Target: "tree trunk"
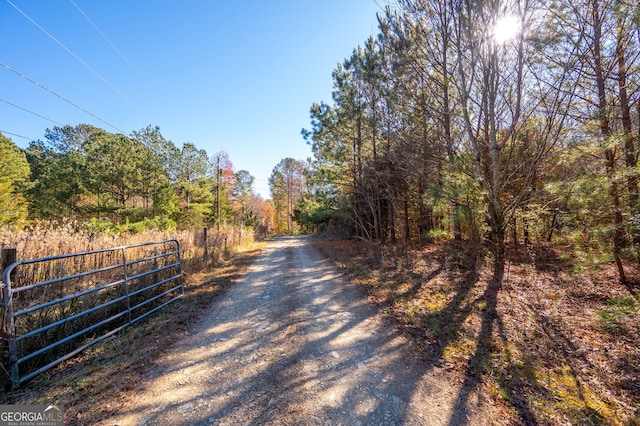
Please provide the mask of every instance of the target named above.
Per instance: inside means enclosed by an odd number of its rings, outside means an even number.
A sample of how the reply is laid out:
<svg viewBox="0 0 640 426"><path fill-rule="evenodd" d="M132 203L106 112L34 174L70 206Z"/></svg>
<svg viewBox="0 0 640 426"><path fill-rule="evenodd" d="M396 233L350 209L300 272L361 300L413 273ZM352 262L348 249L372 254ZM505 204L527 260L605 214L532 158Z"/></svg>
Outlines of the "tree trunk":
<svg viewBox="0 0 640 426"><path fill-rule="evenodd" d="M550 230L547 238L547 242L551 242L552 240L553 234L555 230L558 213L555 210L554 213L550 227Z"/></svg>
<svg viewBox="0 0 640 426"><path fill-rule="evenodd" d="M442 98L443 106L443 122L445 143L447 154L447 160L452 166L455 161L455 152L453 146L450 100L449 87L449 64L448 59L450 35L447 33L442 36L442 59L441 70L443 77L442 85L443 87ZM451 207L451 217L453 225L454 241L462 241L462 236L459 211L459 203L454 199L450 201ZM445 10L440 17L443 19L443 28L447 28L447 13Z"/></svg>
<svg viewBox="0 0 640 426"><path fill-rule="evenodd" d="M491 244L494 260L494 264L492 282L496 289L501 288L505 265L505 232L503 227L499 225L501 221L498 216L491 219ZM492 215L499 216L498 212L492 212Z"/></svg>
<svg viewBox="0 0 640 426"><path fill-rule="evenodd" d="M405 245L407 240L408 242L410 238L410 232L409 211L409 204L407 199L409 194L405 194L404 207L404 235Z"/></svg>
<svg viewBox="0 0 640 426"><path fill-rule="evenodd" d="M388 204L388 220L390 228L390 239L392 244L395 244L397 241L395 226L395 221L394 208L393 204L390 199L387 204Z"/></svg>
<svg viewBox="0 0 640 426"><path fill-rule="evenodd" d="M624 48L624 31L622 23L619 23L618 30L618 37L616 49L616 55L618 67L618 81L620 108L623 131L624 145L626 164L629 174L627 180L627 185L629 193L629 206L632 212L636 213L638 208L638 178L636 174L636 168L638 156L635 149L629 98L627 90L627 71Z"/></svg>
<svg viewBox="0 0 640 426"><path fill-rule="evenodd" d="M598 104L599 126L606 147L604 151L606 159L606 163L607 175L611 183L610 195L612 199L614 210L614 224L613 253L615 262L618 270L620 283L626 284L627 280L620 255L623 241L622 216L620 209L620 198L617 184L615 180L615 152L608 145L612 134L607 113L607 105L605 79L604 71L601 54L602 21L601 19L598 1L593 0L593 7L592 11L594 35L593 49L596 84L598 95Z"/></svg>

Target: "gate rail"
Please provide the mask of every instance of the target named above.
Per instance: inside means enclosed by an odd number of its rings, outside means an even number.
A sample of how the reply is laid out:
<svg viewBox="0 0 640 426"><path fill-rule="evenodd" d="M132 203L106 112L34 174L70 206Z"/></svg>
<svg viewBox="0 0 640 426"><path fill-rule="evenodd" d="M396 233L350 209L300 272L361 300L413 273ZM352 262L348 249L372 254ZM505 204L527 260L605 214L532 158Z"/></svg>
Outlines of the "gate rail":
<svg viewBox="0 0 640 426"><path fill-rule="evenodd" d="M2 356L5 369L9 374L14 389L41 373L74 356L92 345L104 340L183 296L184 291L179 243L176 239L138 244L14 262L4 270L0 308L3 314L1 336L7 347ZM30 265L44 276L53 274L58 276L36 282L25 281L24 285L14 286L16 277L20 277L20 270ZM106 259L108 266L95 267ZM93 270L84 266L93 262Z"/></svg>

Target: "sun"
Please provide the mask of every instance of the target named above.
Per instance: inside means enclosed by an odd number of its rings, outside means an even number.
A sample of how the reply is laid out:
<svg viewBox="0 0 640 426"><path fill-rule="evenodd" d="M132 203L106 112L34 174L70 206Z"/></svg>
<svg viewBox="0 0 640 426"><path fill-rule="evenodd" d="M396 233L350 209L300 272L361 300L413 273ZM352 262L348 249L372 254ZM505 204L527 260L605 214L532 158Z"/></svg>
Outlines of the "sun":
<svg viewBox="0 0 640 426"><path fill-rule="evenodd" d="M495 40L498 44L502 44L514 38L520 30L520 20L517 16L513 15L507 15L498 19L494 27L493 32L493 36Z"/></svg>

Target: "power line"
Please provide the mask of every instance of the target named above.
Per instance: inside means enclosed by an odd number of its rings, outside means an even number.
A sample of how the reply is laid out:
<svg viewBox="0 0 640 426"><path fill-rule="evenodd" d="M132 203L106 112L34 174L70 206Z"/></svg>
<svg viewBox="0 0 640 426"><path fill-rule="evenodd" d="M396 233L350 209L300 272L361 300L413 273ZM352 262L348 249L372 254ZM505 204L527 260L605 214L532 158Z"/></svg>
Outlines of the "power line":
<svg viewBox="0 0 640 426"><path fill-rule="evenodd" d="M45 34L61 47L70 55L99 78L113 90L128 102L149 117L149 115L140 107L118 89L105 78L74 53L61 42L48 32L28 15L9 0L5 0L9 4Z"/></svg>
<svg viewBox="0 0 640 426"><path fill-rule="evenodd" d="M111 41L97 26L77 4L72 0L70 0L71 3L82 15L93 27L112 48L121 58L133 71L145 84L157 94L157 90L150 84L124 55Z"/></svg>
<svg viewBox="0 0 640 426"><path fill-rule="evenodd" d="M39 117L49 121L60 126L64 126L65 125L61 123L42 115L15 104L0 98L0 102L7 104L16 108L32 114Z"/></svg>
<svg viewBox="0 0 640 426"><path fill-rule="evenodd" d="M16 74L26 80L34 84L73 106L95 118L113 128L117 130L123 134L127 133L107 121L85 109L68 99L48 88L16 70L8 65L1 61L0 60L0 65L6 69Z"/></svg>
<svg viewBox="0 0 640 426"><path fill-rule="evenodd" d="M15 137L17 137L31 141L36 140L17 134L3 130L0 130L0 133L5 133Z"/></svg>

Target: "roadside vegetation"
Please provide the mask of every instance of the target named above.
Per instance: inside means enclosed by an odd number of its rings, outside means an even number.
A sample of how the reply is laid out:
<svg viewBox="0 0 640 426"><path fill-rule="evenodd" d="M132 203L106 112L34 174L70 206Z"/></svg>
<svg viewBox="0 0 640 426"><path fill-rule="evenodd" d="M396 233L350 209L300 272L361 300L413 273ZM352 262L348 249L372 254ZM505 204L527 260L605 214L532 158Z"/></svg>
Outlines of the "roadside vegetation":
<svg viewBox="0 0 640 426"><path fill-rule="evenodd" d="M640 299L618 283L615 266L610 262L595 267L588 261L575 259L571 247L552 245L510 247L502 290L496 293L491 291L492 261L488 252L463 242L441 241L403 251L400 247L386 246L381 257L376 257L376 248L364 241L348 240L318 240L315 245L338 266L349 279L354 280L396 323L403 331L417 341L420 354L433 364L451 371L466 387L465 391L479 389L502 408L505 417L496 424L590 425L640 425ZM634 264L630 269L635 274L640 273L640 268Z"/></svg>
<svg viewBox="0 0 640 426"><path fill-rule="evenodd" d="M198 272L207 267L213 266L238 248L254 241L254 229L223 224L219 230L208 230L205 237L205 229L176 229L174 225L168 228L159 228L151 221L141 223L150 223L150 228L133 228L132 224L116 224L103 220L94 220L83 224L73 221L65 221L61 223L47 223L27 227L20 230L8 227L0 228L0 243L3 248L16 248L17 260L38 258L135 244L153 241L176 239L180 244L183 269L188 273Z"/></svg>
<svg viewBox="0 0 640 426"><path fill-rule="evenodd" d="M186 276L210 270L227 261L238 249L265 237L274 229L270 204L254 193L254 177L246 170L236 171L224 150L211 155L189 142L179 147L161 134L159 127L150 126L127 135L111 133L92 125L54 126L46 130L43 139L35 140L22 150L5 135L0 135L0 248L16 249L17 260L34 259L163 240L176 239L180 243L182 268ZM87 269L105 269L114 263L110 255L97 254L78 258L28 265L16 270L14 287L65 277L79 271L76 259ZM85 311L85 306L97 306L110 296L111 290L101 291L57 303L52 309L46 308L21 317L15 333L21 335ZM76 332L63 323L20 343L23 351L44 347L59 338ZM109 316L109 308L115 311L120 308L116 304L73 320L73 326L79 330ZM57 296L76 294L96 286L97 279L66 281ZM49 355L32 359L25 370L42 366L56 358ZM86 339L85 343L96 337L88 333L67 344L71 347ZM3 323L0 332L0 348L4 348L7 330ZM6 384L8 374L1 373L0 384ZM52 295L40 290L38 297L46 298ZM155 288L161 298L165 287ZM105 272L99 278L109 282ZM36 305L35 299L23 295Z"/></svg>

